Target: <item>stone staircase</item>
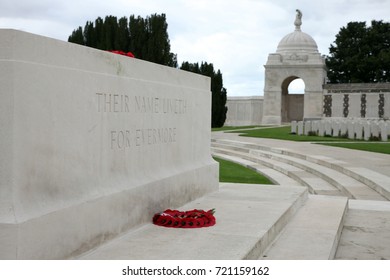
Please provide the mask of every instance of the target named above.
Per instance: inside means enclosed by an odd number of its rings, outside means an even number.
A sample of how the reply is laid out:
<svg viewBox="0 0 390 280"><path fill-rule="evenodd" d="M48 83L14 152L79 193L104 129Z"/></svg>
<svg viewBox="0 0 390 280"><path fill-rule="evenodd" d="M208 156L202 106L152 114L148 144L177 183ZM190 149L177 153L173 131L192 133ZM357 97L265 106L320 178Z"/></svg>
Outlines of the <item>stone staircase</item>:
<svg viewBox="0 0 390 280"><path fill-rule="evenodd" d="M207 209L215 206L217 223L214 227L195 229L176 229L160 227L150 224L146 224L119 237L104 245L77 257L79 259L133 259L142 260L146 259L217 260L260 259L333 259L337 250L348 205L348 199L344 197L309 195L307 189L303 187L222 183L219 191L208 195L183 206L182 209L191 209L196 208Z"/></svg>
<svg viewBox="0 0 390 280"><path fill-rule="evenodd" d="M309 197L302 207L286 226L281 233L267 249L259 259L270 259L274 260L283 259L288 259L293 260L300 259L321 260L334 259L336 254L348 206L348 199L344 197L335 197L317 195Z"/></svg>
<svg viewBox="0 0 390 280"><path fill-rule="evenodd" d="M216 226L194 229L167 228L156 226L150 223L128 232L122 236L111 241L104 245L78 256L77 259L108 259L112 260L125 259L135 260L156 259L170 260L174 259L187 260L193 259L198 260L223 260L256 259L262 256L266 249L275 239L308 199L307 189L302 187L224 183L220 185L220 190L200 198L181 207L182 210L215 208Z"/></svg>
<svg viewBox="0 0 390 280"><path fill-rule="evenodd" d="M310 193L305 201L295 214L262 253L259 259L303 259L390 259L390 245L388 241L390 237L390 177L366 168L352 166L342 161L321 155L306 155L290 149L269 147L256 143L221 138L212 140L212 155L233 161L252 169L268 177L277 184L281 184L285 186L304 186Z"/></svg>
<svg viewBox="0 0 390 280"><path fill-rule="evenodd" d="M352 199L367 200L376 200L383 201L390 200L390 177L365 168L348 167L343 162L324 156L310 156L301 154L288 149L279 149L252 143L225 139L212 139L212 155L236 162L263 174L268 177L277 184L288 183L292 185L297 185L306 186L311 194L317 194L339 196L344 196Z"/></svg>
<svg viewBox="0 0 390 280"><path fill-rule="evenodd" d="M297 260L354 259L390 259L390 212L389 189L390 177L362 167L354 167L343 162L321 155L305 155L288 148L274 148L255 143L220 138L212 140L212 154L241 164L268 176L277 185L262 185L221 183L219 190L182 206L180 210L216 208L217 223L214 227L195 229L176 229L160 227L147 223L120 236L103 245L76 257L76 259L167 260L229 260L248 259L277 260L290 259Z"/></svg>
<svg viewBox="0 0 390 280"><path fill-rule="evenodd" d="M286 259L303 260L350 259L390 259L390 246L387 241L390 237L390 201L351 200L342 196L310 195L306 187L298 186L261 185L221 183L219 191L212 193L180 207L183 210L216 208L217 223L214 227L195 229L178 229L159 227L150 223L142 225L103 245L76 257L76 259L101 260L227 260L252 259L281 260ZM349 205L353 201L353 206L351 211Z"/></svg>

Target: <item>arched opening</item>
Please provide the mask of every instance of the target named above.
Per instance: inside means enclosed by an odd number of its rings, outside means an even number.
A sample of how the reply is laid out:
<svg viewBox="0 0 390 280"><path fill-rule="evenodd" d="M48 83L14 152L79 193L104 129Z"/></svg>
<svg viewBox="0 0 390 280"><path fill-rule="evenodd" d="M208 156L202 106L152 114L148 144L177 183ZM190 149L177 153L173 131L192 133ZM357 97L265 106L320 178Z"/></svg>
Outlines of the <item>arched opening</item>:
<svg viewBox="0 0 390 280"><path fill-rule="evenodd" d="M287 122L303 120L304 110L304 99L305 85L304 81L300 78L296 76L290 76L283 81L282 86L282 95L281 102L282 100L281 112L281 116L282 122Z"/></svg>
<svg viewBox="0 0 390 280"><path fill-rule="evenodd" d="M304 94L305 90L305 85L304 81L300 78L297 78L290 83L288 87L288 93L291 94Z"/></svg>

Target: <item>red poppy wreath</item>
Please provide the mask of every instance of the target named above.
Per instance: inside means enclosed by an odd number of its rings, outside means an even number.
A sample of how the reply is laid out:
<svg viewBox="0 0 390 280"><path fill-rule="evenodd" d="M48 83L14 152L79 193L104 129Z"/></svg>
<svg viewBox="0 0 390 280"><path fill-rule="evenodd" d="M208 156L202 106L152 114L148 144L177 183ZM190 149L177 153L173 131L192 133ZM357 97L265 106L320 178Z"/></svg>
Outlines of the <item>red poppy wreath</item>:
<svg viewBox="0 0 390 280"><path fill-rule="evenodd" d="M215 225L216 221L215 216L214 218L215 208L207 211L201 210L196 209L188 211L181 211L168 209L163 212L155 214L153 218L153 224L160 226L168 227L181 228L194 228L207 227Z"/></svg>
<svg viewBox="0 0 390 280"><path fill-rule="evenodd" d="M126 56L134 58L135 57L133 53L132 52L128 52L126 53L122 51L114 50L110 50L109 52L117 54Z"/></svg>

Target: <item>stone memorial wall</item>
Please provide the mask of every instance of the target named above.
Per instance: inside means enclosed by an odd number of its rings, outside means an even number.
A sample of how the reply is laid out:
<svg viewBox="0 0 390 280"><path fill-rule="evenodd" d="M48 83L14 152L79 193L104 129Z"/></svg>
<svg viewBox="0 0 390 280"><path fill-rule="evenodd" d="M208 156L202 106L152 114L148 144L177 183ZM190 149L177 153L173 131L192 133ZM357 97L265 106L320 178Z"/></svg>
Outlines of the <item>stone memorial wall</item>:
<svg viewBox="0 0 390 280"><path fill-rule="evenodd" d="M354 84L328 84L324 85L323 102L323 116L326 117L362 118L373 119L390 119L390 83L365 83L367 84L358 83Z"/></svg>
<svg viewBox="0 0 390 280"><path fill-rule="evenodd" d="M225 126L239 126L256 125L261 124L262 120L263 104L263 97L258 97L255 96L251 97L229 97L226 104L228 108L226 121L225 122Z"/></svg>
<svg viewBox="0 0 390 280"><path fill-rule="evenodd" d="M154 213L170 207L177 207L200 196L218 189L218 164L211 158L210 149L211 97L210 78L132 58L14 30L0 29L0 246L0 259L58 259L69 258L92 248L135 226L150 221Z"/></svg>

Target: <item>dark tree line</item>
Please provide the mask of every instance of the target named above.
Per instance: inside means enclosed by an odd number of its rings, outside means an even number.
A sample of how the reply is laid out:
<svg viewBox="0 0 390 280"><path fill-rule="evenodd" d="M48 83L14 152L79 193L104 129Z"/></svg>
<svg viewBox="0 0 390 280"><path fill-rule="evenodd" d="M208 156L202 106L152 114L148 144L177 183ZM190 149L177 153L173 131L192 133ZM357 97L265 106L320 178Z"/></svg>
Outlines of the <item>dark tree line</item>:
<svg viewBox="0 0 390 280"><path fill-rule="evenodd" d="M83 29L81 26L73 31L68 40L70 42L79 44L103 50L116 50L126 52L132 52L136 58L172 67L178 67L176 54L171 53L170 48L170 42L168 34L168 27L165 14L158 15L154 14L146 18L131 16L129 18L123 17L118 20L116 16L106 16L104 20L99 16L94 22L88 20ZM212 106L212 127L221 127L225 123L227 110L226 103L226 90L223 86L223 81L222 74L219 69L216 73L213 64L202 62L201 64L184 62L180 69L211 77Z"/></svg>
<svg viewBox="0 0 390 280"><path fill-rule="evenodd" d="M372 20L371 25L367 27L366 22L349 22L346 27L342 27L337 35L334 43L329 47L329 55L326 60L328 71L328 78L330 83L365 83L390 82L390 23L386 22Z"/></svg>
<svg viewBox="0 0 390 280"><path fill-rule="evenodd" d="M168 26L165 14L158 15L154 14L145 18L132 16L128 17L123 17L118 20L116 16L106 16L104 20L99 16L94 22L88 20L84 28L80 27L72 32L68 39L69 42L75 43L103 50L119 50L125 52L132 52L137 58L164 65L173 67L177 67L177 55L170 51L170 42L168 34Z"/></svg>
<svg viewBox="0 0 390 280"><path fill-rule="evenodd" d="M227 92L223 85L223 79L222 74L219 69L216 73L213 64L209 64L206 62L202 62L201 64L195 63L183 62L180 69L203 75L207 76L211 78L212 105L212 127L221 127L225 124L227 109L226 104L227 96Z"/></svg>

